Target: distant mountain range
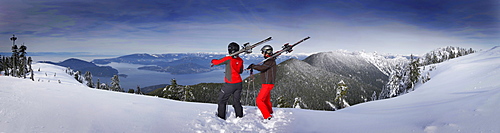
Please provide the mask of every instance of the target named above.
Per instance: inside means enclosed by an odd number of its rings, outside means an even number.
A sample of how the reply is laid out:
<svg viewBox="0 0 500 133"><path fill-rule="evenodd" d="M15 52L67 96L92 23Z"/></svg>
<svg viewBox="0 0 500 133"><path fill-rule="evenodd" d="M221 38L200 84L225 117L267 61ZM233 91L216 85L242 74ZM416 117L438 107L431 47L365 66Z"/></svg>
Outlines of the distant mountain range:
<svg viewBox="0 0 500 133"><path fill-rule="evenodd" d="M71 69L75 71L80 71L82 74L88 71L94 76L101 77L111 77L115 75L118 75L118 70L115 69L109 66L98 66L93 63L78 59L74 58L71 58L64 61L57 63L49 61L38 61L42 63L47 63L61 66L65 67L69 67ZM120 76L124 76L126 75L122 75Z"/></svg>
<svg viewBox="0 0 500 133"><path fill-rule="evenodd" d="M170 54L135 54L127 55L115 58L103 59L95 59L91 62L98 64L108 64L112 62L121 63L137 64L144 65L143 67L139 67L138 69L162 72L167 72L173 74L191 74L208 72L219 69L223 69L223 66L215 67L210 67L211 59L218 59L222 58L226 56L226 54L212 53L172 53ZM263 60L262 55L258 54L242 54L240 57L244 60L245 64L258 63ZM280 56L277 61L281 62L287 59L292 58L303 59L307 57L307 55L287 55L285 54Z"/></svg>

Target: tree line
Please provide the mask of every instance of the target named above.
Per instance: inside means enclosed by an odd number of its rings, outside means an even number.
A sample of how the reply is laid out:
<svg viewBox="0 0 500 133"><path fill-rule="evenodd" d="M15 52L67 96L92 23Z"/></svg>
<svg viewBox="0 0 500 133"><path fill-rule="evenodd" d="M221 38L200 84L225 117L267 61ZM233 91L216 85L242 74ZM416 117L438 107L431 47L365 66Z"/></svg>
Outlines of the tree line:
<svg viewBox="0 0 500 133"><path fill-rule="evenodd" d="M423 74L422 73L421 69L425 69L427 65L430 71L434 70L436 66L428 66L429 65L439 63L462 56L463 56L477 52L471 48L467 49L458 47L448 46L449 47L440 48L432 51L425 54L419 58L411 55L409 61L398 64L396 68L392 72L389 77L389 81L384 87L379 95L378 99L383 99L400 96L409 92L414 91L415 84L419 82L424 83L430 80L430 75L428 72Z"/></svg>
<svg viewBox="0 0 500 133"><path fill-rule="evenodd" d="M27 46L24 45L24 43L20 46L17 45L16 42L18 38L14 34L10 39L12 42L12 56L0 56L0 72L3 72L3 75L8 76L16 77L25 79L29 77L32 81L35 81L34 76L34 71L32 67L33 60L31 57L27 57ZM98 78L97 83L93 83L91 72L88 71L83 74L79 71L74 71L69 68L64 71L68 74L72 76L79 82L91 88L101 89L106 90L122 92L126 92L120 86L119 82L120 82L118 75L114 75L111 81L112 81L109 85L105 83L101 83ZM129 89L128 93L144 94L143 93L138 85L137 91L133 89ZM60 79L58 83L61 83ZM40 69L37 70L40 71ZM56 74L53 75L56 76Z"/></svg>
<svg viewBox="0 0 500 133"><path fill-rule="evenodd" d="M81 71L73 71L71 68L67 67L65 71L68 74L74 77L74 79L83 84L84 84L90 88L100 89L105 90L121 92L125 92L125 91L120 85L120 80L118 75L114 75L111 79L111 83L109 84L103 83L105 82L100 82L100 78L99 80L98 78L96 83L93 82L93 77L91 72L89 71L87 71L82 75ZM139 86L137 86L137 90L131 89L128 90L127 93L144 94L141 90Z"/></svg>
<svg viewBox="0 0 500 133"><path fill-rule="evenodd" d="M12 49L12 56L2 56L0 62L0 71L3 71L4 76L9 76L21 78L27 78L27 76L31 76L29 78L34 81L32 65L31 66L32 62L33 61L31 57L26 57L27 53L26 52L27 48L28 47L23 44L22 45L18 47L17 43L16 45L16 41L18 38L14 35L9 39L13 42Z"/></svg>

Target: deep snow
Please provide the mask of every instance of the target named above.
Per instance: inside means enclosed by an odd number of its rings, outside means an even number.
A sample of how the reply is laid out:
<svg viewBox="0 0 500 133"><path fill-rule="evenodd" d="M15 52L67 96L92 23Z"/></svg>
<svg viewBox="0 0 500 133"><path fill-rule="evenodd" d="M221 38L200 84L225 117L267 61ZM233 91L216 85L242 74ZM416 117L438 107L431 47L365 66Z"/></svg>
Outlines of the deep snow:
<svg viewBox="0 0 500 133"><path fill-rule="evenodd" d="M433 64L437 67L432 72L427 68L431 76L431 80L424 84L420 84L413 92L394 98L358 104L335 112L284 108L275 108L275 117L270 123L264 124L260 122L260 112L253 106L244 106L245 115L242 119L234 118L233 108L229 107L229 119L225 121L215 117L214 113L218 105L212 104L183 102L154 97L92 89L78 83L70 76L64 73L65 68L46 64L38 63L32 68L41 68L40 72L35 73L36 81L10 77L0 76L0 132L399 132L500 132L500 82L500 48L496 48L457 58L438 64Z"/></svg>

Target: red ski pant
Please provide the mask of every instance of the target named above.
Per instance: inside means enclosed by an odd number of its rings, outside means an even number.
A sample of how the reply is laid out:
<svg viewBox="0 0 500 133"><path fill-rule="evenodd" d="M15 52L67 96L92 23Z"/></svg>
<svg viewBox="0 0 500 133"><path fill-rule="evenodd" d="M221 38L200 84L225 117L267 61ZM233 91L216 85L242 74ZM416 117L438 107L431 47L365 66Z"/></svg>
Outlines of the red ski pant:
<svg viewBox="0 0 500 133"><path fill-rule="evenodd" d="M259 109L261 112L264 118L265 119L269 118L273 112L272 107L270 91L273 89L274 85L275 84L262 84L262 88L261 88L259 93L256 99L256 104Z"/></svg>

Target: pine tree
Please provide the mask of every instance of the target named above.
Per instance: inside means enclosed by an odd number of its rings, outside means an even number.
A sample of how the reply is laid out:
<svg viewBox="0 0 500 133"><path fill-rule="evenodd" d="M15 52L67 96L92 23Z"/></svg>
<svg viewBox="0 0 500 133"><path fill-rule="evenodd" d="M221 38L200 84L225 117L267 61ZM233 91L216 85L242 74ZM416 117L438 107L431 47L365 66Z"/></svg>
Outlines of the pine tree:
<svg viewBox="0 0 500 133"><path fill-rule="evenodd" d="M468 51L469 54L475 53L475 52L471 47Z"/></svg>
<svg viewBox="0 0 500 133"><path fill-rule="evenodd" d="M374 91L371 97L371 101L373 101L377 100L377 98L376 91Z"/></svg>
<svg viewBox="0 0 500 133"><path fill-rule="evenodd" d="M13 77L18 77L18 71L17 73L18 67L18 60L19 58L18 47L15 43L15 42L17 39L18 38L14 35L9 39L13 42L12 49L12 56L10 58L9 70L10 69L8 73L5 75L15 76Z"/></svg>
<svg viewBox="0 0 500 133"><path fill-rule="evenodd" d="M98 77L96 85L96 89L101 89L100 86L101 86L100 83L101 85L100 80Z"/></svg>
<svg viewBox="0 0 500 133"><path fill-rule="evenodd" d="M143 95L143 91L142 93L140 86L137 86L137 89L136 94L138 94Z"/></svg>
<svg viewBox="0 0 500 133"><path fill-rule="evenodd" d="M4 59L3 61L4 57L0 55L0 72L3 71L4 71Z"/></svg>
<svg viewBox="0 0 500 133"><path fill-rule="evenodd" d="M108 90L109 86L105 83L102 83L99 85L99 89Z"/></svg>
<svg viewBox="0 0 500 133"><path fill-rule="evenodd" d="M20 54L18 59L19 63L18 62L19 68L19 75L18 73L19 77L21 77L26 78L26 74L28 73L27 63L26 54L27 47L23 44L19 49L19 54Z"/></svg>
<svg viewBox="0 0 500 133"><path fill-rule="evenodd" d="M171 79L171 85L177 87L178 84L177 83L176 79Z"/></svg>
<svg viewBox="0 0 500 133"><path fill-rule="evenodd" d="M277 107L282 108L290 108L291 106L287 101L284 96L279 96L277 99Z"/></svg>
<svg viewBox="0 0 500 133"><path fill-rule="evenodd" d="M33 82L34 80L34 72L32 68L32 61L33 61L31 57L29 57L28 60L29 71L31 74L30 73L30 78Z"/></svg>
<svg viewBox="0 0 500 133"><path fill-rule="evenodd" d="M301 97L296 97L293 104L293 108L297 108L300 109L303 108L299 105L303 102L302 101Z"/></svg>
<svg viewBox="0 0 500 133"><path fill-rule="evenodd" d="M410 86L407 87L407 89L411 89L410 88L413 90L415 86L415 83L417 83L419 79L420 75L420 71L419 64L418 65L419 60L417 57L416 61L413 57L413 55L411 55L410 65L409 69L410 73L409 72L410 76Z"/></svg>
<svg viewBox="0 0 500 133"><path fill-rule="evenodd" d="M83 80L80 73L82 73L80 71L76 71L76 73L74 73L74 77L78 82L83 83Z"/></svg>
<svg viewBox="0 0 500 133"><path fill-rule="evenodd" d="M193 88L188 86L185 86L183 90L184 90L183 92L183 96L181 97L182 101L191 101L195 99L195 98L192 92L193 90Z"/></svg>
<svg viewBox="0 0 500 133"><path fill-rule="evenodd" d="M180 100L180 99L182 96L183 95L179 93L181 93L183 88L176 83L178 82L174 79L171 79L171 85L169 85L164 88L163 95L164 98L172 99L176 100Z"/></svg>
<svg viewBox="0 0 500 133"><path fill-rule="evenodd" d="M11 66L12 67L11 69L11 73L10 71L11 76L18 77L19 77L18 73L19 67L18 68L19 64L18 58L19 56L18 49L17 45L14 44L12 47L12 51L13 53L11 57L11 64L12 62Z"/></svg>
<svg viewBox="0 0 500 133"><path fill-rule="evenodd" d="M340 80L338 84L337 82L336 95L336 96L334 100L335 102L339 107L338 109L342 109L343 108L348 107L350 106L348 102L346 101L347 97L347 91L349 88L346 83L342 80L341 81Z"/></svg>
<svg viewBox="0 0 500 133"><path fill-rule="evenodd" d="M67 67L65 71L66 71L66 73L70 75L74 75L74 74L73 70L69 67ZM37 70L40 71L40 68Z"/></svg>
<svg viewBox="0 0 500 133"><path fill-rule="evenodd" d="M92 75L90 71L88 71L84 74L85 82L86 80L86 85L91 88L94 88L94 84L92 80Z"/></svg>
<svg viewBox="0 0 500 133"><path fill-rule="evenodd" d="M111 87L109 89L113 91L116 91L123 92L123 90L120 86L119 83L120 81L118 75L114 75L112 79L111 80Z"/></svg>
<svg viewBox="0 0 500 133"><path fill-rule="evenodd" d="M9 58L10 59L9 57L5 57L4 62L4 67L5 65L4 72L5 76L10 76L10 69L12 68L11 65Z"/></svg>

